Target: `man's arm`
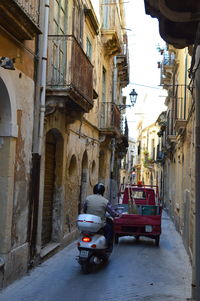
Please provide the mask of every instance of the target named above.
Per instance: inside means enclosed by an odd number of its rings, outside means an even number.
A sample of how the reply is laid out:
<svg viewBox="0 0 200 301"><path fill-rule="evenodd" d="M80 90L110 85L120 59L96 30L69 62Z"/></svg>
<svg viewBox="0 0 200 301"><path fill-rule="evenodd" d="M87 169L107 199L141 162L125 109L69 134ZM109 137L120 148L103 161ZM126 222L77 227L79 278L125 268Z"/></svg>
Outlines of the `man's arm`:
<svg viewBox="0 0 200 301"><path fill-rule="evenodd" d="M106 207L106 211L113 217L118 217L119 215L119 214L113 207L111 203L108 203Z"/></svg>

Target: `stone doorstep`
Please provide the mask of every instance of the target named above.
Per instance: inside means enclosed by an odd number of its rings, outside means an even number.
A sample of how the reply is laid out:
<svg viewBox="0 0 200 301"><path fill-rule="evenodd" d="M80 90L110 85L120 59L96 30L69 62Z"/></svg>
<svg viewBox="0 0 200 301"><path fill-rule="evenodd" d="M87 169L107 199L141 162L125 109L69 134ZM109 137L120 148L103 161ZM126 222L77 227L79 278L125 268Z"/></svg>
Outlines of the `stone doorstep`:
<svg viewBox="0 0 200 301"><path fill-rule="evenodd" d="M60 243L55 243L51 242L53 243L49 243L46 247L42 248L40 253L40 257L43 258L48 254L53 251L57 248L60 247Z"/></svg>
<svg viewBox="0 0 200 301"><path fill-rule="evenodd" d="M76 229L75 229L71 232L66 234L63 238L63 242L61 243L55 242L51 242L45 246L45 247L41 249L40 256L42 259L49 254L54 251L58 248L62 248L61 249L65 247L77 239L79 235L79 231Z"/></svg>

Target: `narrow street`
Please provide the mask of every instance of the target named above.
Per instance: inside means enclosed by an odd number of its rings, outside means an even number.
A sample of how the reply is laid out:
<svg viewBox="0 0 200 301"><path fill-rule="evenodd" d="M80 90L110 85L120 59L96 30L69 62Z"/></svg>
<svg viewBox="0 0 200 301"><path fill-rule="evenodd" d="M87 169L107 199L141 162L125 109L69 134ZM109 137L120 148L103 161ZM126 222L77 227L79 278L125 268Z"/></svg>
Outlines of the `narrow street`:
<svg viewBox="0 0 200 301"><path fill-rule="evenodd" d="M124 237L119 240L119 244L115 246L108 265L104 268L93 273L86 275L82 274L79 265L75 259L78 253L75 242L33 270L28 275L14 283L0 293L0 301L56 301L54 300L62 301L66 300L73 301L85 300L90 301L118 300L119 301L140 301L144 300L165 301L180 301L189 300L191 293L191 267L186 253L183 246L180 236L176 231L173 224L164 211L162 225L163 232L161 236L160 247L156 247L153 240L142 238L137 243L133 237Z"/></svg>

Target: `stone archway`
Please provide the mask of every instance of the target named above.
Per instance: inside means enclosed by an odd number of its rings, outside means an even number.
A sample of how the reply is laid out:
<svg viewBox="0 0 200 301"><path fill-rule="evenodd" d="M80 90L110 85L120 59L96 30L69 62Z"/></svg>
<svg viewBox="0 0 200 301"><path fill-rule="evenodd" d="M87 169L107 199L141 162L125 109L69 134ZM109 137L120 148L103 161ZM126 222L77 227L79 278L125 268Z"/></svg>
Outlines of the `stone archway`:
<svg viewBox="0 0 200 301"><path fill-rule="evenodd" d="M44 247L51 242L58 242L62 234L61 223L62 218L62 214L61 209L63 205L63 199L62 182L63 142L63 138L60 132L56 129L52 129L46 134L45 153L44 188L43 206L42 217L42 228L41 239L42 247Z"/></svg>
<svg viewBox="0 0 200 301"><path fill-rule="evenodd" d="M0 73L0 167L0 217L0 252L5 254L9 252L11 248L11 229L12 223L13 201L14 173L15 153L17 132L16 117L16 110L14 92L14 87L11 80L3 69Z"/></svg>
<svg viewBox="0 0 200 301"><path fill-rule="evenodd" d="M78 211L80 214L81 210L81 209L87 194L88 182L89 177L88 166L88 156L86 150L83 155L82 162L81 180L80 193L79 206Z"/></svg>

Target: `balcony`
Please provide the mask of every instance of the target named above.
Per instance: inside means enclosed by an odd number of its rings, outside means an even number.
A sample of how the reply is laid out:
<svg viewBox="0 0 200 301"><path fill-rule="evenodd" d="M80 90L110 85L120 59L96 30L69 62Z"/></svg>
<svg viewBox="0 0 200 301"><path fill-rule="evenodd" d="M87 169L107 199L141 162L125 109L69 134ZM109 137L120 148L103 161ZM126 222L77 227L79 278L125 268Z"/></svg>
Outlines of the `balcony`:
<svg viewBox="0 0 200 301"><path fill-rule="evenodd" d="M183 132L186 127L187 121L182 119L176 119L175 122L175 130L177 134L181 134Z"/></svg>
<svg viewBox="0 0 200 301"><path fill-rule="evenodd" d="M39 0L28 0L30 1L22 0L0 0L0 25L4 28L15 37L19 40L30 40L34 38L35 34L40 34L41 32L39 28Z"/></svg>
<svg viewBox="0 0 200 301"><path fill-rule="evenodd" d="M165 160L165 153L162 151L157 149L156 163L163 163Z"/></svg>
<svg viewBox="0 0 200 301"><path fill-rule="evenodd" d="M161 84L166 85L166 86L170 84L172 77L175 64L175 54L172 52L165 51L163 55L163 60L161 64Z"/></svg>
<svg viewBox="0 0 200 301"><path fill-rule="evenodd" d="M49 36L48 47L48 56L47 79L47 95L48 101L56 103L61 106L61 103L64 99L64 105L66 105L75 111L86 113L93 107L93 67L90 61L77 41L73 36Z"/></svg>
<svg viewBox="0 0 200 301"><path fill-rule="evenodd" d="M187 87L184 85L177 85L175 90L176 92L174 99L175 99L175 121L174 128L177 135L182 134L185 128L187 123L188 111L187 105L189 104L189 100Z"/></svg>
<svg viewBox="0 0 200 301"><path fill-rule="evenodd" d="M174 128L175 121L173 116L172 118L172 113L171 111L169 116L169 112L167 118L166 136L166 141L168 145L168 148L172 148L171 147L176 141L176 136Z"/></svg>
<svg viewBox="0 0 200 301"><path fill-rule="evenodd" d="M101 29L102 39L104 46L106 54L113 56L119 54L122 50L123 37L122 36L121 22L119 10L117 5L106 5L106 4L102 6L102 11L103 21Z"/></svg>
<svg viewBox="0 0 200 301"><path fill-rule="evenodd" d="M121 127L120 112L116 105L111 102L104 102L101 104L100 119L100 129L102 133L103 134L113 136L120 136L121 134Z"/></svg>
<svg viewBox="0 0 200 301"><path fill-rule="evenodd" d="M116 56L117 61L118 73L121 85L123 88L127 86L129 82L129 62L128 45L127 37L125 34L124 38L124 42L122 50L122 52Z"/></svg>

